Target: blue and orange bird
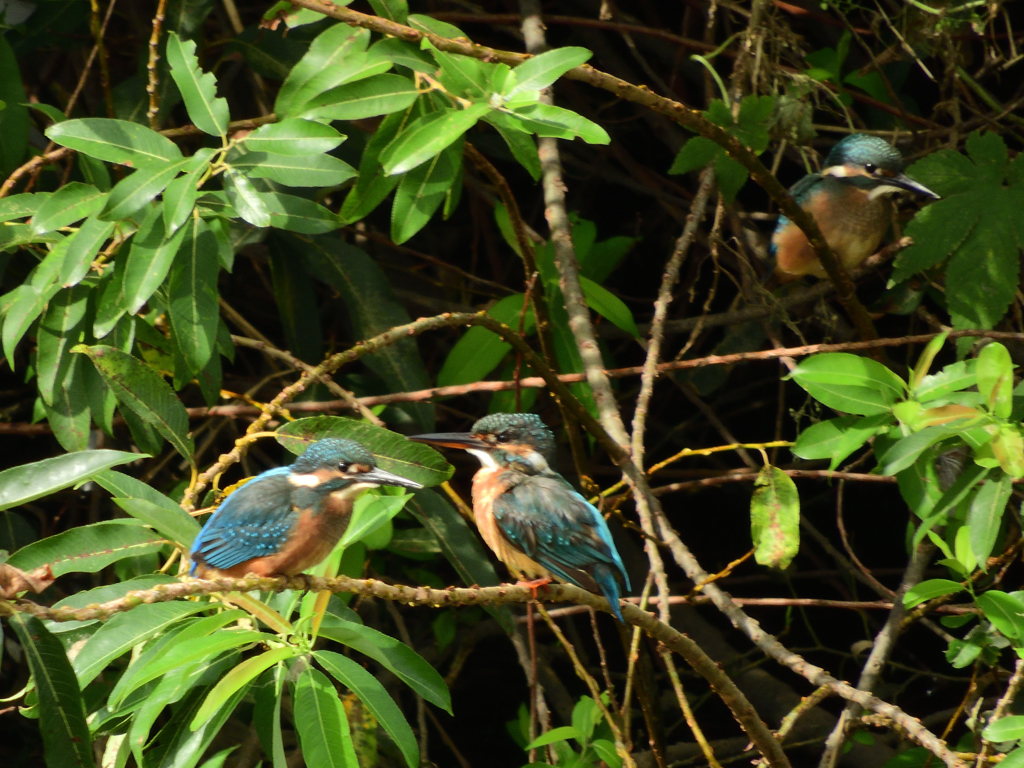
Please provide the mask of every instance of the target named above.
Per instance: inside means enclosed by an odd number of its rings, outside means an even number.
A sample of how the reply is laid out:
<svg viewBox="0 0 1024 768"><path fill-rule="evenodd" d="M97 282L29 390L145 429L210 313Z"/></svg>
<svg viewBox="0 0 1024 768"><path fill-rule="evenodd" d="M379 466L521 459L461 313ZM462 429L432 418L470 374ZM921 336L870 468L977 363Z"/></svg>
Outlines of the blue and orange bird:
<svg viewBox="0 0 1024 768"><path fill-rule="evenodd" d="M556 579L605 596L619 621L624 621L619 607L620 581L628 592L631 584L606 523L598 510L581 496L552 466L554 462L555 441L552 433L535 413L494 413L477 421L469 433L437 433L409 437L415 441L466 450L480 460L481 467L474 476L472 491L474 519L485 542L521 583L534 589Z"/></svg>
<svg viewBox="0 0 1024 768"><path fill-rule="evenodd" d="M355 499L366 489L387 485L416 489L422 488L421 484L378 468L372 454L360 443L346 439L326 438L313 443L290 466L273 469L262 473L229 494L199 533L192 546L190 575L203 578L221 575L239 577L252 573L261 576L296 575L318 563L330 553L348 527Z"/></svg>
<svg viewBox="0 0 1024 768"><path fill-rule="evenodd" d="M847 270L854 270L869 256L876 252L889 226L891 206L889 196L898 192L907 191L922 197L938 199L938 195L904 174L902 157L899 151L880 138L862 134L852 134L837 143L828 154L823 171L805 176L789 190L799 205L813 216L832 250ZM770 252L775 261L775 273L783 281L809 275L824 278L826 273L803 232L785 216L780 216L772 238Z"/></svg>

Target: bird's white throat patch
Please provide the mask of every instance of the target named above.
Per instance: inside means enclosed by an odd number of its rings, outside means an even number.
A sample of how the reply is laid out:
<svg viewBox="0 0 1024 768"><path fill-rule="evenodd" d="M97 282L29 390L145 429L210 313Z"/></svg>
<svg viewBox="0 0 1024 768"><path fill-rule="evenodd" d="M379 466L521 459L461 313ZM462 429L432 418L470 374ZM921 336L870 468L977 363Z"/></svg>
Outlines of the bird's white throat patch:
<svg viewBox="0 0 1024 768"><path fill-rule="evenodd" d="M901 192L906 191L899 187L888 185L882 185L873 189L872 189L868 196L872 200L876 199L876 198Z"/></svg>
<svg viewBox="0 0 1024 768"><path fill-rule="evenodd" d="M288 477L288 481L296 487L307 487L312 488L318 486L322 480L317 474L290 474Z"/></svg>
<svg viewBox="0 0 1024 768"><path fill-rule="evenodd" d="M496 461L490 453L486 451L475 449L467 449L467 452L475 456L480 461L483 468L488 469L494 469L498 468Z"/></svg>
<svg viewBox="0 0 1024 768"><path fill-rule="evenodd" d="M356 482L340 490L334 492L330 494L331 498L338 500L345 500L354 499L367 489L379 487L378 483L364 482Z"/></svg>

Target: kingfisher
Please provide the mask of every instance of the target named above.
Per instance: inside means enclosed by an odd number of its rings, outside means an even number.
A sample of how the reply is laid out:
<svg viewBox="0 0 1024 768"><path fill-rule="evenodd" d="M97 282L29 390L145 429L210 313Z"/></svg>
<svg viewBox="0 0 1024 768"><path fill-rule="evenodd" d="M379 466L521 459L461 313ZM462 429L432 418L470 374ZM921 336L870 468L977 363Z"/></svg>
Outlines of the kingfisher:
<svg viewBox="0 0 1024 768"><path fill-rule="evenodd" d="M847 270L856 269L869 256L876 252L889 226L891 206L888 196L905 190L923 198L939 199L939 195L902 173L903 160L900 152L881 138L862 134L851 134L835 145L826 158L823 171L805 176L790 188L790 193L801 207L813 216L831 249ZM770 253L775 262L774 272L783 281L810 275L822 278L828 276L803 232L788 217L780 216L771 242Z"/></svg>
<svg viewBox="0 0 1024 768"><path fill-rule="evenodd" d="M494 413L478 420L468 433L439 433L414 436L409 440L469 451L482 465L474 476L472 490L474 520L485 542L522 585L534 590L556 579L605 596L617 620L624 621L619 607L620 583L629 591L629 579L603 516L551 467L555 462L555 436L535 413Z"/></svg>
<svg viewBox="0 0 1024 768"><path fill-rule="evenodd" d="M349 439L326 438L313 443L289 466L272 469L257 476L230 493L202 529L192 545L190 575L202 578L221 576L241 577L251 573L260 576L296 575L322 561L333 549L348 527L355 499L367 489L385 485L416 489L424 487L419 483L378 468L372 454L361 444Z"/></svg>

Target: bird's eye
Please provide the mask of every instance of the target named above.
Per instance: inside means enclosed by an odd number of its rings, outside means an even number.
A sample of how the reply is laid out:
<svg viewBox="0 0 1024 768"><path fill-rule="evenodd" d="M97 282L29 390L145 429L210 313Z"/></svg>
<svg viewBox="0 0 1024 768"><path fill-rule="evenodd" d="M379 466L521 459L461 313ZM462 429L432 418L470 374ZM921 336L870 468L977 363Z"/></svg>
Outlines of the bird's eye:
<svg viewBox="0 0 1024 768"><path fill-rule="evenodd" d="M509 442L509 435L505 433L502 433L495 436L496 441L500 443L505 443Z"/></svg>
<svg viewBox="0 0 1024 768"><path fill-rule="evenodd" d="M865 163L864 168L869 174L873 174L877 169L876 164L868 162L870 163Z"/></svg>
<svg viewBox="0 0 1024 768"><path fill-rule="evenodd" d="M343 473L347 473L351 465L347 462L339 462L337 466L339 470Z"/></svg>

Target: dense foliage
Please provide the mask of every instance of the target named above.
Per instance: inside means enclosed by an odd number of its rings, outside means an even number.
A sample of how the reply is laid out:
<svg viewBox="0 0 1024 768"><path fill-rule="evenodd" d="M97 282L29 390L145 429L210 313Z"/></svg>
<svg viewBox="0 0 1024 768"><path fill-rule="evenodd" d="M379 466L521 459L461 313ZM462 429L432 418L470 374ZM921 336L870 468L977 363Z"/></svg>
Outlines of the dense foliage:
<svg viewBox="0 0 1024 768"><path fill-rule="evenodd" d="M1019 263L1024 244L1020 45L1015 3L876 2L620 4L590 2L498 4L223 0L44 0L4 4L0 56L0 550L0 757L5 765L183 767L472 765L659 766L759 758L768 766L1024 766L1024 720L1014 700L1024 680L1024 603L1019 482L1024 476L1024 386L1014 377L1024 335ZM536 410L560 437L560 469L607 517L635 588L619 626L601 599L574 587L515 588L473 529L468 483L477 463L405 439L405 434L466 429L482 414ZM388 487L364 493L338 547L304 579L202 582L187 577L187 553L204 520L235 486L326 436L360 440L385 468L426 486L414 494ZM908 175L942 199L899 206L885 248L850 276L785 191L848 133L880 135L904 152ZM806 231L830 277L816 284L769 281L769 237L780 212Z"/></svg>

